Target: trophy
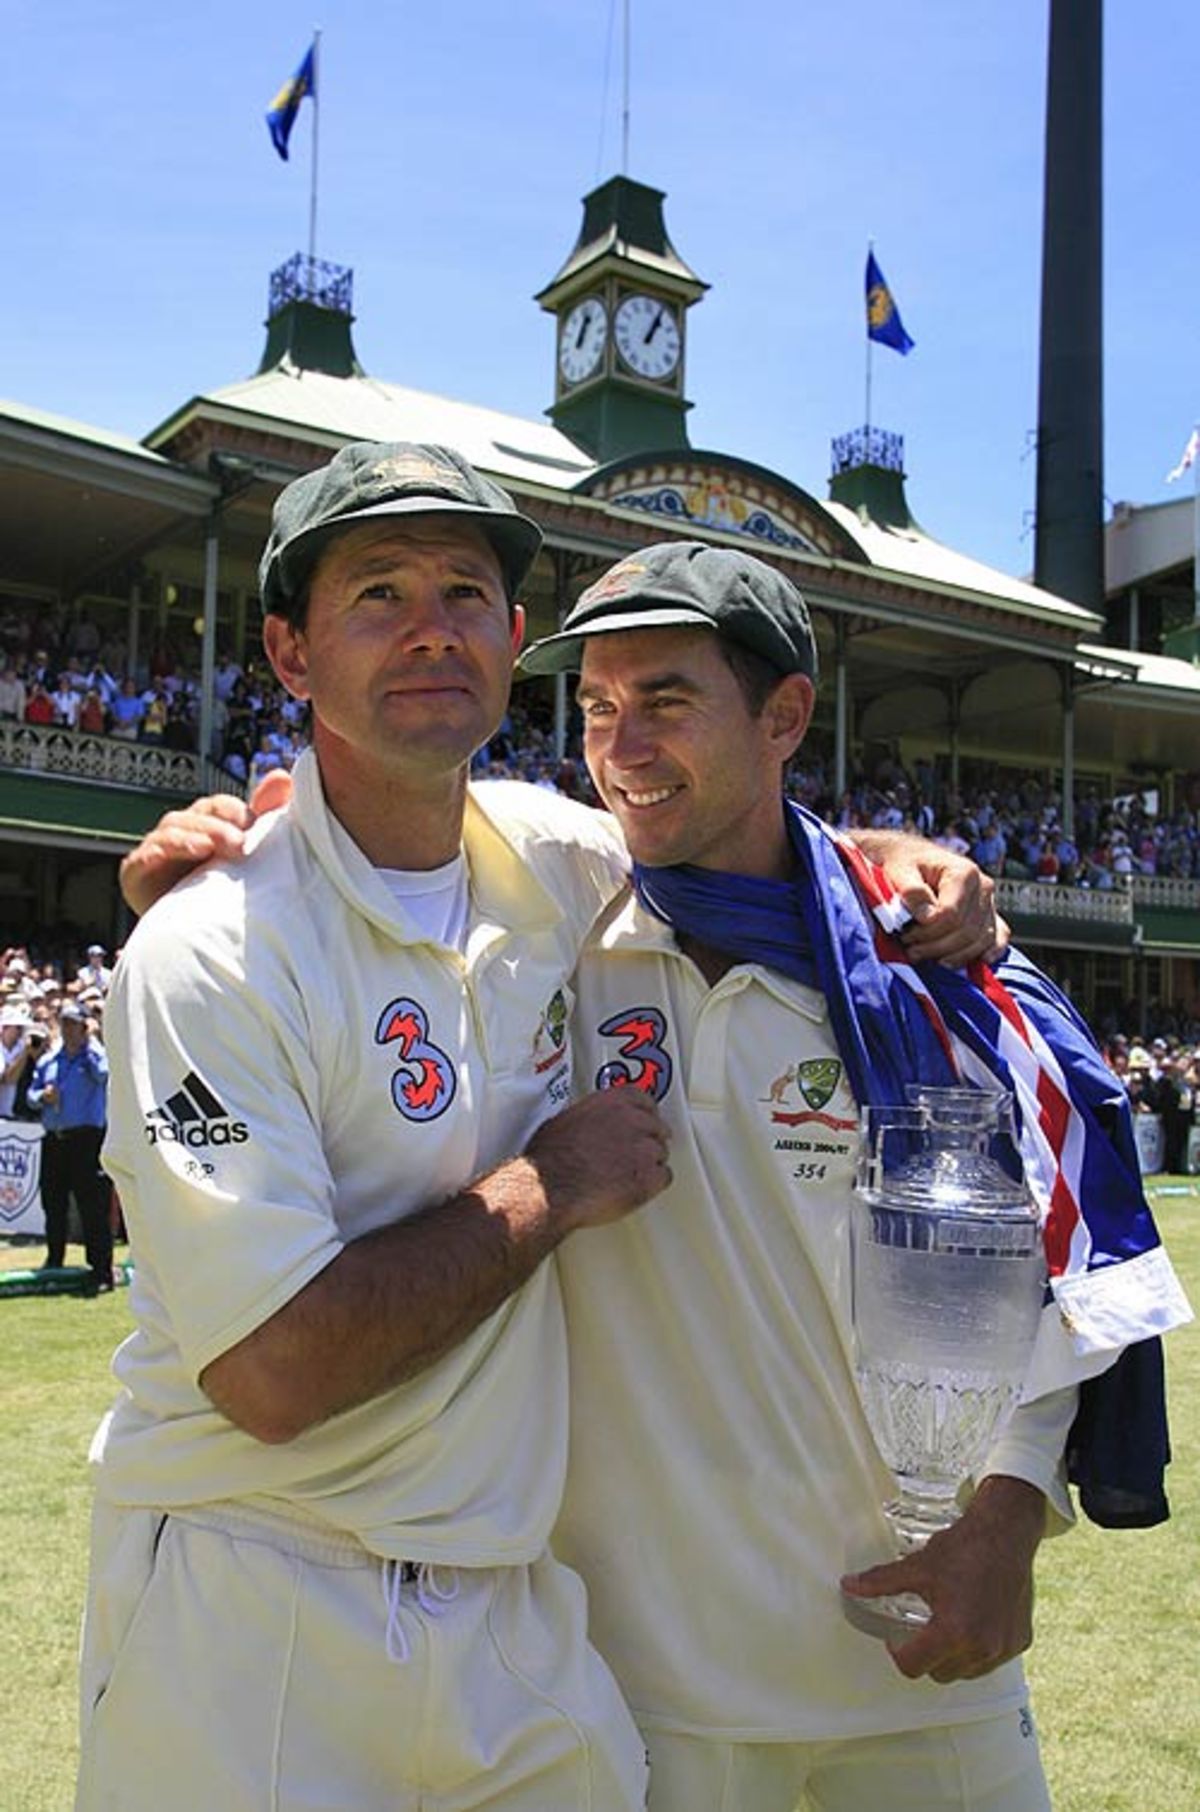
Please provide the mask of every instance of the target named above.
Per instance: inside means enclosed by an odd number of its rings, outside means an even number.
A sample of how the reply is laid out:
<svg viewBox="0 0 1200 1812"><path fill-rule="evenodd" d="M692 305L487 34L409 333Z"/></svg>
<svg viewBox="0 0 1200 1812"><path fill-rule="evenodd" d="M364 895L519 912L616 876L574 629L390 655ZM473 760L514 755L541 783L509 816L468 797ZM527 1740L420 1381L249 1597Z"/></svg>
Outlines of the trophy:
<svg viewBox="0 0 1200 1812"><path fill-rule="evenodd" d="M916 1550L957 1518L959 1489L977 1470L1018 1400L1034 1343L1047 1276L1038 1212L1020 1173L1009 1094L964 1087L917 1087L908 1088L909 1106L866 1108L851 1228L853 1327L857 1381L866 1416L881 1456L896 1478L897 1496L883 1506L898 1557ZM930 1609L916 1593L864 1600L842 1593L844 1614L856 1628L895 1644L929 1621ZM992 1154L1003 1139L1018 1162L1015 1179Z"/></svg>

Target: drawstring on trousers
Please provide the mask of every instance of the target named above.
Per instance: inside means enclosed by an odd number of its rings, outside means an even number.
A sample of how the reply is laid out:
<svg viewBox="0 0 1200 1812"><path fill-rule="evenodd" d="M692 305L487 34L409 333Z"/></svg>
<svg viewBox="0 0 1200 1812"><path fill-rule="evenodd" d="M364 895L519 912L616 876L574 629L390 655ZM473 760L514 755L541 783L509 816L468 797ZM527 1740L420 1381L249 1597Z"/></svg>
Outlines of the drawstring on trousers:
<svg viewBox="0 0 1200 1812"><path fill-rule="evenodd" d="M433 1562L413 1562L385 1560L382 1567L381 1584L386 1611L385 1648L388 1659L401 1666L411 1658L412 1647L400 1616L405 1584L415 1584L415 1604L427 1617L437 1619L460 1594L459 1572L454 1567L440 1568ZM438 1580L439 1571L448 1575L448 1583L444 1588Z"/></svg>

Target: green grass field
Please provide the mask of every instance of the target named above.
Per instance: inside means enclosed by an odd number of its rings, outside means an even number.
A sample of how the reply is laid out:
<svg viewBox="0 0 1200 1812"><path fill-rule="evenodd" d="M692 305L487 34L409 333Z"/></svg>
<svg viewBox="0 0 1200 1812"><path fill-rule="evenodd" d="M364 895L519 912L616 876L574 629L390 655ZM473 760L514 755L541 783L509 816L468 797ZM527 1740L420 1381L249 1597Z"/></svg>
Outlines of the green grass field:
<svg viewBox="0 0 1200 1812"><path fill-rule="evenodd" d="M1028 1663L1056 1812L1195 1812L1200 1803L1200 1329L1194 1323L1167 1341L1174 1461L1168 1480L1174 1517L1159 1530L1113 1534L1083 1523L1071 1534L1042 1548L1036 1642ZM119 1291L93 1300L66 1297L0 1300L7 1376L0 1408L0 1645L4 1740L0 1745L0 1812L70 1812L75 1765L77 1623L84 1590L88 1504L86 1454L91 1434L112 1393L109 1357L129 1326L127 1295ZM1200 1185L1183 1194L1185 1179L1160 1179L1151 1188L1159 1224L1194 1304L1200 1305ZM0 1267L21 1268L41 1262L41 1249L0 1247Z"/></svg>

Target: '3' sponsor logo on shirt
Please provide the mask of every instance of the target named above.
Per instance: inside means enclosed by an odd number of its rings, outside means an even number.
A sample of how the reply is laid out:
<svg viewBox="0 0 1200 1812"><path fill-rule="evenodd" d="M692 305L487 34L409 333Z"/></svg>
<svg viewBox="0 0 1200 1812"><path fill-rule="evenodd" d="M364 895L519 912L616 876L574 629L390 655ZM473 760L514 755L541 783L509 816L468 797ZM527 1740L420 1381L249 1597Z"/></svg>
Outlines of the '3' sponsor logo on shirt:
<svg viewBox="0 0 1200 1812"><path fill-rule="evenodd" d="M664 1045L668 1027L663 1014L655 1007L637 1007L624 1010L606 1019L598 1028L598 1036L619 1039L618 1056L602 1065L597 1073L595 1086L599 1089L630 1086L649 1094L655 1102L663 1100L669 1089L673 1074L673 1062Z"/></svg>
<svg viewBox="0 0 1200 1812"><path fill-rule="evenodd" d="M429 1022L425 1009L411 998L403 997L389 1002L379 1017L375 1037L377 1045L395 1045L399 1066L392 1076L391 1091L394 1104L404 1118L417 1122L429 1121L438 1117L448 1108L456 1093L457 1079L454 1067L446 1053L429 1039Z"/></svg>

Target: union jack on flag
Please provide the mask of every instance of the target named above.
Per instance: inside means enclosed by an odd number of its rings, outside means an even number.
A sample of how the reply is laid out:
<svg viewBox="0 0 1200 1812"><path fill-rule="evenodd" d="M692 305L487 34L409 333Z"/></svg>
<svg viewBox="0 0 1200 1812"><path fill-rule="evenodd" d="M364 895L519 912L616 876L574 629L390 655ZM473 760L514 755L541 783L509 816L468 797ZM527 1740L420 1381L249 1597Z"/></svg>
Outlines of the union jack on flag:
<svg viewBox="0 0 1200 1812"><path fill-rule="evenodd" d="M898 937L907 911L879 868L810 814L793 806L790 821L813 882L809 924L819 980L859 1103L904 1103L906 1085L916 1081L1004 1088L1014 1097L1020 1150L1028 1183L1041 1212L1052 1302L1045 1316L1024 1393L1028 1398L1099 1374L1123 1348L1188 1322L1193 1315L1162 1244L1144 1196L1127 1099L1106 1066L1088 1030L1067 998L1019 952L1010 949L993 970L978 962L963 972L933 964L913 965Z"/></svg>
<svg viewBox="0 0 1200 1812"><path fill-rule="evenodd" d="M632 880L641 904L666 923L744 962L758 963L822 991L838 1050L860 1108L908 1106L911 1085L999 1087L1011 1095L1023 1172L1041 1213L1049 1286L1022 1392L1026 1401L1078 1385L1078 1409L1066 1445L1067 1473L1089 1518L1106 1527L1149 1527L1168 1518L1163 1474L1170 1459L1161 1334L1193 1318L1144 1198L1128 1100L1069 1000L1018 951L1008 950L993 969L978 963L965 972L911 960L899 936L910 915L881 870L804 808L788 801L785 815L799 871L792 883L692 868L633 865Z"/></svg>

